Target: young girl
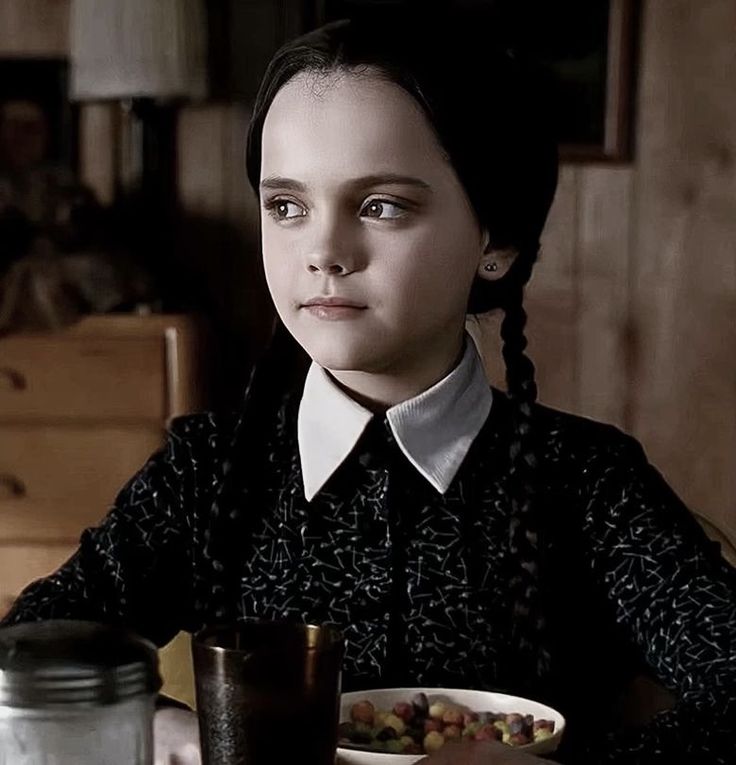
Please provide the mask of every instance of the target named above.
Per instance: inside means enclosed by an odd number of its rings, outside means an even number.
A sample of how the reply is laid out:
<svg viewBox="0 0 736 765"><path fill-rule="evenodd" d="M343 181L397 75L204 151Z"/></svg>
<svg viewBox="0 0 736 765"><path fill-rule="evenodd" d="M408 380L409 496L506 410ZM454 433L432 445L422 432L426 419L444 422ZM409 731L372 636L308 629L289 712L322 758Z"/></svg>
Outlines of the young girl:
<svg viewBox="0 0 736 765"><path fill-rule="evenodd" d="M163 645L181 629L195 631L212 621L264 618L337 623L347 636L344 689L419 685L498 689L543 700L560 710L570 722L557 761L565 763L725 763L732 760L736 722L736 598L733 573L633 439L615 428L538 405L533 365L525 354L523 297L557 182L557 153L548 128L549 110L528 67L477 27L452 18L377 16L333 23L283 46L270 64L256 101L248 139L247 172L262 206L262 245L267 282L280 318L270 352L251 378L243 409L235 416L194 415L174 421L166 444L123 489L102 525L84 532L79 550L59 571L27 588L5 621L70 617L121 623ZM629 679L647 671L678 696L676 705L641 728L617 729L610 709ZM476 349L464 329L467 314L501 309L508 394L488 386ZM439 763L531 763L541 761L503 747L448 746L431 759ZM158 745L180 753L196 732L191 712L159 712Z"/></svg>

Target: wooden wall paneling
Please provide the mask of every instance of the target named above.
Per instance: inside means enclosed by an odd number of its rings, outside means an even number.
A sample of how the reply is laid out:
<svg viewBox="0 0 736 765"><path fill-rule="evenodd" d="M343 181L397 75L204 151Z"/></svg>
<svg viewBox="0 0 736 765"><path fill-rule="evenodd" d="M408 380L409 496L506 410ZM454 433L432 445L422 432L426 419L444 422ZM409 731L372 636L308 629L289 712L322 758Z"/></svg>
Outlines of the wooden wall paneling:
<svg viewBox="0 0 736 765"><path fill-rule="evenodd" d="M736 5L730 0L712 0L697 7L689 0L649 0L645 12L643 73L640 100L639 164L635 184L634 305L639 353L631 390L635 398L633 429L661 470L687 503L724 525L736 528L736 271L736 102L733 85L736 80Z"/></svg>
<svg viewBox="0 0 736 765"><path fill-rule="evenodd" d="M526 303L529 316L529 350L531 358L537 366L540 400L548 405L571 411L577 411L579 407L578 389L579 385L576 330L578 306L577 285L577 243L575 233L578 227L579 184L580 170L572 166L562 166L557 193L542 240L542 251L527 292Z"/></svg>
<svg viewBox="0 0 736 765"><path fill-rule="evenodd" d="M260 219L260 202L250 185L246 171L246 140L251 110L243 104L234 104L229 112L226 172L225 179L228 219L236 235L232 257L232 278L228 283L232 308L232 320L235 326L247 328L249 350L256 354L269 340L274 311L267 288L261 260Z"/></svg>
<svg viewBox="0 0 736 765"><path fill-rule="evenodd" d="M204 299L214 305L217 300L228 302L227 298L229 275L227 271L227 249L223 229L226 225L228 164L229 160L227 149L229 105L218 103L185 107L180 112L178 126L177 168L179 201L183 218L179 256L186 268L200 285Z"/></svg>
<svg viewBox="0 0 736 765"><path fill-rule="evenodd" d="M218 395L226 403L239 401L249 368L269 337L273 311L263 277L260 254L259 204L246 179L245 148L247 129L250 113L247 107L234 103L185 108L182 112L179 125L179 192L183 215L180 255L186 266L203 285L204 299L214 320L218 343L218 362L221 366L217 376L222 385Z"/></svg>
<svg viewBox="0 0 736 765"><path fill-rule="evenodd" d="M629 303L630 213L632 174L631 168L608 168L593 166L580 169L578 205L577 256L577 287L579 300L577 321L578 353L578 410L586 416L614 424L624 429L629 428L629 356L628 347L629 325Z"/></svg>
<svg viewBox="0 0 736 765"><path fill-rule="evenodd" d="M118 146L119 116L119 104L115 103L84 103L80 105L79 114L79 174L81 182L92 189L100 203L107 206L114 202L117 178L116 158Z"/></svg>
<svg viewBox="0 0 736 765"><path fill-rule="evenodd" d="M219 216L226 207L224 178L226 171L225 162L226 158L225 141L229 105L217 103L203 105L187 106L180 111L178 125L178 174L180 203L184 212L208 216Z"/></svg>
<svg viewBox="0 0 736 765"><path fill-rule="evenodd" d="M64 57L68 55L69 47L69 0L0 0L0 56L57 57Z"/></svg>
<svg viewBox="0 0 736 765"><path fill-rule="evenodd" d="M226 125L227 141L225 147L227 172L224 181L227 204L226 210L229 218L234 224L258 232L260 211L258 201L249 184L246 172L246 139L252 110L244 104L236 103L229 108Z"/></svg>

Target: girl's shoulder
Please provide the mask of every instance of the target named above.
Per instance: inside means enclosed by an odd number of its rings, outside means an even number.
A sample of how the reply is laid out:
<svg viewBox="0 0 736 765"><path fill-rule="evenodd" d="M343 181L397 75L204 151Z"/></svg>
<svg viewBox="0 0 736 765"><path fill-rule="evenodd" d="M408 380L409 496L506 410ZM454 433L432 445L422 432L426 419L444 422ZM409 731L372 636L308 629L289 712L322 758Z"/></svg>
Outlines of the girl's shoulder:
<svg viewBox="0 0 736 765"><path fill-rule="evenodd" d="M231 443L237 428L241 415L238 411L227 411L223 412L209 411L205 411L177 416L171 419L167 428L167 440L169 444L179 448L184 448L193 452L225 452Z"/></svg>
<svg viewBox="0 0 736 765"><path fill-rule="evenodd" d="M535 408L535 429L538 434L546 462L562 474L581 476L586 475L591 480L599 480L613 473L634 477L649 464L646 455L638 440L615 425L550 407L539 403Z"/></svg>
<svg viewBox="0 0 736 765"><path fill-rule="evenodd" d="M276 440L291 441L291 435L296 434L296 417L299 399L299 392L290 390L280 396L275 411L262 422L254 414L255 410L252 406L246 423L246 406L245 401L240 407L229 410L205 411L178 416L169 421L167 433L167 442L175 447L188 449L193 455L204 453L209 457L232 456L253 433L266 450Z"/></svg>
<svg viewBox="0 0 736 765"><path fill-rule="evenodd" d="M532 407L531 424L537 446L547 461L560 465L565 462L571 466L578 465L582 462L610 464L625 458L632 458L638 461L643 455L643 449L638 440L614 424L601 421L536 402ZM509 398L505 393L494 388L494 405L497 400L500 408L510 413L513 408Z"/></svg>
<svg viewBox="0 0 736 765"><path fill-rule="evenodd" d="M548 440L564 442L568 444L579 444L583 446L603 446L618 448L625 448L636 442L635 438L628 434L615 424L593 419L582 414L578 414L555 408L538 402L534 408L534 418L536 426L546 435Z"/></svg>

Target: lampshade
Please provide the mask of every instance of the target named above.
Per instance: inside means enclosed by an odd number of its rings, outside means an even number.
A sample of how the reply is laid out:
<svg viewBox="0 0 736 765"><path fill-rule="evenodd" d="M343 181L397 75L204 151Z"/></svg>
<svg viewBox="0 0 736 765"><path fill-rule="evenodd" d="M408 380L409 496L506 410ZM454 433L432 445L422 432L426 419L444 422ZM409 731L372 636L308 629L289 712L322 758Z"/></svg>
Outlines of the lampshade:
<svg viewBox="0 0 736 765"><path fill-rule="evenodd" d="M141 97L200 99L206 94L207 22L203 0L72 0L70 20L71 70L71 97L76 100L121 99Z"/></svg>

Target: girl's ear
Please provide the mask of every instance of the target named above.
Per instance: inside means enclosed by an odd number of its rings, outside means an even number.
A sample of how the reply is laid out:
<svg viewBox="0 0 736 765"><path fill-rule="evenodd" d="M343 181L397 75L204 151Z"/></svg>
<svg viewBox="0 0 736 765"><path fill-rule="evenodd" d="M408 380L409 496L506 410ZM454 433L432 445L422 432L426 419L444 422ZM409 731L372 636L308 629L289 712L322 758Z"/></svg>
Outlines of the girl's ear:
<svg viewBox="0 0 736 765"><path fill-rule="evenodd" d="M504 277L519 254L518 249L511 247L500 249L486 246L479 262L477 275L481 278L490 281L495 281Z"/></svg>

